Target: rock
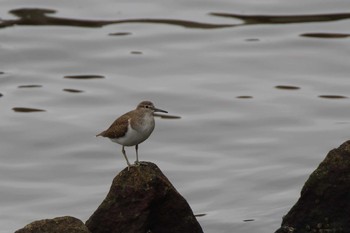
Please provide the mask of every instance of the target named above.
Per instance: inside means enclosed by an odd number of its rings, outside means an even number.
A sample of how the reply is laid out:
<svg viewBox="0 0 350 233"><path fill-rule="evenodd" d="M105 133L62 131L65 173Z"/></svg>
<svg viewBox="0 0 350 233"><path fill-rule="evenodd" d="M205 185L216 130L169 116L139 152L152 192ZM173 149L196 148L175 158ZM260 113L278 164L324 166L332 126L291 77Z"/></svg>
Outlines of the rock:
<svg viewBox="0 0 350 233"><path fill-rule="evenodd" d="M276 233L283 233L292 232L296 233L317 232L350 232L350 222L349 218L350 214L350 141L347 141L338 148L330 151L324 160L314 172L312 173L302 189L300 198L297 202L283 219L281 228L276 231Z"/></svg>
<svg viewBox="0 0 350 233"><path fill-rule="evenodd" d="M15 233L91 233L81 220L69 216L65 216L63 217L59 217L52 219L47 219L35 221L27 225L23 228L16 231Z"/></svg>
<svg viewBox="0 0 350 233"><path fill-rule="evenodd" d="M105 199L91 217L87 220L86 225L92 233L146 233L150 230L153 233L201 233L203 232L190 207L186 201L176 190L169 181L155 164L148 162L142 162L141 166L132 166L129 171L125 169L115 177L111 186L110 190Z"/></svg>

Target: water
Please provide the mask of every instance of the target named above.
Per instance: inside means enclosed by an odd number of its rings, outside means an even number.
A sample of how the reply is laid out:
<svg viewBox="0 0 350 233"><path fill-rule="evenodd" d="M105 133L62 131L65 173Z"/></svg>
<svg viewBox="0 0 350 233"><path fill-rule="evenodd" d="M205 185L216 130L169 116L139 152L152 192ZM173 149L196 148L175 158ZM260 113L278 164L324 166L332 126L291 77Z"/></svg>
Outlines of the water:
<svg viewBox="0 0 350 233"><path fill-rule="evenodd" d="M94 135L107 127L119 115L134 108L141 100L148 99L171 114L182 116L180 120L158 119L155 131L149 140L140 145L140 159L155 162L188 201L196 214L206 214L198 219L205 232L269 233L280 227L282 217L297 200L302 186L310 174L324 158L327 152L349 138L350 95L349 90L349 14L347 1L231 1L107 1L2 1L1 2L0 59L0 151L0 232L12 232L34 220L71 214L85 221L103 200L115 175L126 166L118 145ZM133 148L128 148L129 158L133 161L135 157Z"/></svg>

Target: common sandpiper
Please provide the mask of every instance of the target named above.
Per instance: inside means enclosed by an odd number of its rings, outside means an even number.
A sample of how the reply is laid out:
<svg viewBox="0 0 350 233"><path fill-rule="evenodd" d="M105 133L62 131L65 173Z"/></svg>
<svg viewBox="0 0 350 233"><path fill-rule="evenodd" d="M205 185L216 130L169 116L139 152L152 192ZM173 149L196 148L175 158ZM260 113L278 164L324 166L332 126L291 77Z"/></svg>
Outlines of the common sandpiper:
<svg viewBox="0 0 350 233"><path fill-rule="evenodd" d="M122 145L122 152L126 160L129 170L131 165L126 155L125 147L135 146L136 154L136 160L135 164L138 165L140 164L138 156L138 145L146 140L150 136L153 131L155 127L154 112L159 112L168 113L167 111L160 109L156 108L152 102L148 101L143 101L138 104L136 109L128 112L116 119L108 129L96 135L97 136L107 137L112 141L121 145Z"/></svg>

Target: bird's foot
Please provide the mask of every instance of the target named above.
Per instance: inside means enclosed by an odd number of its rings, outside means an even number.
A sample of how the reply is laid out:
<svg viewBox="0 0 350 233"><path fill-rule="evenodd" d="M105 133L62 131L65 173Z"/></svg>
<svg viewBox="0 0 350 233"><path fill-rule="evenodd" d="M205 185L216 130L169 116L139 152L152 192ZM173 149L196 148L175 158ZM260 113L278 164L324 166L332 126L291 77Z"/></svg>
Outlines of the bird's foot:
<svg viewBox="0 0 350 233"><path fill-rule="evenodd" d="M147 162L145 162L135 161L134 165L137 166L142 166L140 165L147 166Z"/></svg>

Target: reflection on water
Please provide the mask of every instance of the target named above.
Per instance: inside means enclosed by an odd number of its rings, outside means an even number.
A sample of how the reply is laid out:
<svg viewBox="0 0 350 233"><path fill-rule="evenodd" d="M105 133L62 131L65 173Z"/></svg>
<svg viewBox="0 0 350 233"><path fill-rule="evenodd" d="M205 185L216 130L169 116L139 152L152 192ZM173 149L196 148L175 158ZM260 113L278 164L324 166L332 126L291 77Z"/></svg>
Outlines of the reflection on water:
<svg viewBox="0 0 350 233"><path fill-rule="evenodd" d="M126 32L119 32L117 33L109 33L110 36L125 36L132 35L132 33Z"/></svg>
<svg viewBox="0 0 350 233"><path fill-rule="evenodd" d="M71 76L64 76L65 79L75 79L82 80L97 79L103 79L106 77L99 75L73 75Z"/></svg>
<svg viewBox="0 0 350 233"><path fill-rule="evenodd" d="M242 99L251 99L254 97L247 95L241 95L243 96L238 96L235 98Z"/></svg>
<svg viewBox="0 0 350 233"><path fill-rule="evenodd" d="M340 95L319 95L320 98L333 99L344 99L348 98L348 97Z"/></svg>
<svg viewBox="0 0 350 233"><path fill-rule="evenodd" d="M350 34L340 33L304 33L299 36L306 37L322 38L327 39L339 39L346 38L350 37Z"/></svg>
<svg viewBox="0 0 350 233"><path fill-rule="evenodd" d="M156 117L158 117L164 119L180 119L181 117L182 116L169 115L165 115L157 113L152 114Z"/></svg>
<svg viewBox="0 0 350 233"><path fill-rule="evenodd" d="M246 219L242 221L246 222L251 222L256 220L254 219Z"/></svg>
<svg viewBox="0 0 350 233"><path fill-rule="evenodd" d="M18 88L40 88L43 86L41 85L22 85L18 86Z"/></svg>
<svg viewBox="0 0 350 233"><path fill-rule="evenodd" d="M300 87L288 85L279 85L275 86L276 89L287 90L296 90L300 89Z"/></svg>
<svg viewBox="0 0 350 233"><path fill-rule="evenodd" d="M20 107L16 107L12 108L14 110L12 111L24 113L37 112L45 112L46 110L34 108Z"/></svg>
<svg viewBox="0 0 350 233"><path fill-rule="evenodd" d="M217 17L233 18L243 20L244 24L213 24L182 20L174 19L135 19L113 20L102 21L100 20L91 20L71 19L49 16L56 13L56 11L51 9L38 9L23 8L19 9L11 10L10 13L18 17L18 20L2 20L0 23L0 27L8 27L18 25L30 25L43 26L47 25L58 26L92 27L101 27L113 24L138 23L161 24L180 26L187 28L208 29L214 29L238 26L260 24L284 24L299 23L322 22L327 22L348 19L350 18L350 14L348 13L325 14L303 15L246 15L231 13L217 13L213 12L208 14ZM130 33L112 33L113 36L121 36L130 35Z"/></svg>
<svg viewBox="0 0 350 233"><path fill-rule="evenodd" d="M89 20L69 19L50 16L47 14L53 14L57 12L55 10L47 9L34 9L25 8L21 9L11 10L10 13L18 17L18 20L4 20L0 22L0 27L8 27L18 25L30 25L43 26L47 25L56 26L64 26L87 27L102 27L108 25L114 24L137 23L162 24L180 26L187 28L210 29L229 27L233 25L201 23L190 21L183 20L169 19L135 19L117 20L99 21Z"/></svg>
<svg viewBox="0 0 350 233"><path fill-rule="evenodd" d="M203 213L201 214L195 214L195 217L203 217L207 215L208 214Z"/></svg>
<svg viewBox="0 0 350 233"><path fill-rule="evenodd" d="M130 54L138 55L142 55L143 53L140 51L131 51Z"/></svg>
<svg viewBox="0 0 350 233"><path fill-rule="evenodd" d="M66 88L64 89L63 90L63 91L71 93L80 93L84 92L84 91L76 89Z"/></svg>
<svg viewBox="0 0 350 233"><path fill-rule="evenodd" d="M340 20L349 19L350 17L350 13L345 13L325 14L303 15L245 15L229 13L210 13L211 15L220 17L233 18L243 20L245 25L262 24L285 24L300 23L323 22L328 22Z"/></svg>
<svg viewBox="0 0 350 233"><path fill-rule="evenodd" d="M261 40L257 38L249 38L244 40L247 42L258 42Z"/></svg>

